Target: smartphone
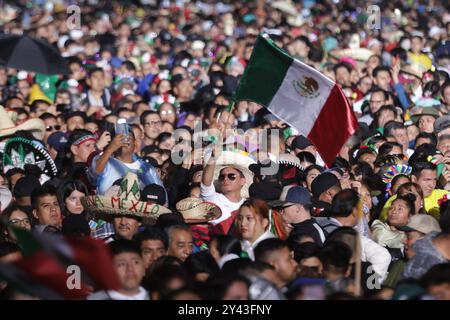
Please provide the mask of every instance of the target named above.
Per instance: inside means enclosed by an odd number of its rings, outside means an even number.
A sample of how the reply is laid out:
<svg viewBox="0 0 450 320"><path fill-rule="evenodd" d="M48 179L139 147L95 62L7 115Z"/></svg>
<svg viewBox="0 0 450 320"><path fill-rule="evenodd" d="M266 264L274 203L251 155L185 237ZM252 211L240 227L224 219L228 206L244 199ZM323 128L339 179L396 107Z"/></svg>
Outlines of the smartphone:
<svg viewBox="0 0 450 320"><path fill-rule="evenodd" d="M118 118L116 123L115 126L115 131L116 135L121 134L122 134L126 137L123 140L123 142L128 142L129 129L129 125L128 124L127 119L123 118Z"/></svg>

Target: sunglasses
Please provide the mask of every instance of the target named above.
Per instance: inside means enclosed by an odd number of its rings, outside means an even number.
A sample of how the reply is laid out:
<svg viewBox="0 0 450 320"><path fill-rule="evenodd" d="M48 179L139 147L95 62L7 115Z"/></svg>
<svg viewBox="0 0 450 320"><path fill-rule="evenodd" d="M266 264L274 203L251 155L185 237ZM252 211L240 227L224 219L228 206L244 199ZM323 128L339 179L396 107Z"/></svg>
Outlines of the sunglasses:
<svg viewBox="0 0 450 320"><path fill-rule="evenodd" d="M61 127L60 125L56 125L52 126L48 126L46 127L46 131L49 132L53 130L54 128L57 132L58 131L62 128Z"/></svg>
<svg viewBox="0 0 450 320"><path fill-rule="evenodd" d="M223 174L219 175L219 181L223 182L224 181L226 177L231 181L234 181L237 177L238 176L234 173L231 173L227 174Z"/></svg>

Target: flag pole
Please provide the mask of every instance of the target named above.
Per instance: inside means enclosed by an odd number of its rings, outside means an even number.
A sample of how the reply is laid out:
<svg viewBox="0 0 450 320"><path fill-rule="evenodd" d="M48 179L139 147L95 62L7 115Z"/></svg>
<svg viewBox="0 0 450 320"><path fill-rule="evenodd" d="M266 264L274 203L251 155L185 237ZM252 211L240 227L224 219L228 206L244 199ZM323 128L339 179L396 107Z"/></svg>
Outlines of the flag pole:
<svg viewBox="0 0 450 320"><path fill-rule="evenodd" d="M361 251L361 241L360 237L361 237L359 230L355 239L356 242L355 245L356 256L355 254L355 290L354 294L357 298L361 296ZM358 203L357 211L358 213L358 224L360 224L362 220L363 208L363 203L361 199L360 199Z"/></svg>

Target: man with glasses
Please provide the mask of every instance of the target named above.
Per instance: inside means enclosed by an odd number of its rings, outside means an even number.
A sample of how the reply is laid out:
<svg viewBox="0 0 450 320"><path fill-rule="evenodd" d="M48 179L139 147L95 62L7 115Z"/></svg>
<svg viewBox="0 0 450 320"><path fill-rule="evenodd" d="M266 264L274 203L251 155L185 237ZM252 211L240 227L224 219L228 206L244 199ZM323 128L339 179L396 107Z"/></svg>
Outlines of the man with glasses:
<svg viewBox="0 0 450 320"><path fill-rule="evenodd" d="M270 206L280 209L281 216L284 222L293 228L289 235L299 235L299 234L311 237L317 245L322 246L325 240L325 234L323 230L311 216L311 210L313 207L310 194L306 188L299 186L291 186L293 185L284 187L279 199L280 200L273 201L269 203Z"/></svg>
<svg viewBox="0 0 450 320"><path fill-rule="evenodd" d="M140 121L142 126L144 130L144 134L143 145L145 146L154 144L157 138L161 132L162 126L162 122L159 114L155 111L146 111L141 114Z"/></svg>
<svg viewBox="0 0 450 320"><path fill-rule="evenodd" d="M394 121L390 121L384 125L384 135L387 139L387 140L391 142L395 142L399 143L402 147L402 153L410 157L414 151L408 148L409 146L409 141L406 128L403 123Z"/></svg>
<svg viewBox="0 0 450 320"><path fill-rule="evenodd" d="M236 214L238 210L245 200L241 195L241 191L246 183L246 179L242 171L241 171L231 164L220 171L218 178L221 192L216 192L213 182L216 165L216 160L213 152L209 160L204 167L201 185L201 196L203 200L212 202L220 207L222 211L222 215L220 219L212 221L210 222L214 225L219 225L218 229L225 233L229 230Z"/></svg>
<svg viewBox="0 0 450 320"><path fill-rule="evenodd" d="M95 156L92 161L88 170L88 176L91 183L97 187L97 194L104 194L117 180L122 178L128 172L133 172L137 174L143 187L154 183L164 187L164 186L155 168L141 158L136 155L136 150L137 142L132 130L126 138L123 134L116 135L102 153Z"/></svg>
<svg viewBox="0 0 450 320"><path fill-rule="evenodd" d="M371 92L369 102L369 108L368 113L362 116L359 120L359 122L361 122L365 123L369 126L371 124L374 118L373 118L376 112L379 111L382 106L386 104L389 97L388 93L382 89L378 88L376 88Z"/></svg>
<svg viewBox="0 0 450 320"><path fill-rule="evenodd" d="M44 121L46 127L46 131L43 140L45 142L47 142L48 137L53 133L57 131L61 130L61 126L58 124L56 116L50 113L47 112L42 114L39 118Z"/></svg>

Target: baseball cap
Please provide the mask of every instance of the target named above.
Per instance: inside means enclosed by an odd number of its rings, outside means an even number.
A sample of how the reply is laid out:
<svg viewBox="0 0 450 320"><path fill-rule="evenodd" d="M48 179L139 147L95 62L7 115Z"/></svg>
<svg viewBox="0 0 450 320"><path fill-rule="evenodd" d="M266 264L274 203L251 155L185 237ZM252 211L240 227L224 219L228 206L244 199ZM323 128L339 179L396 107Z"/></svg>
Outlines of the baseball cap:
<svg viewBox="0 0 450 320"><path fill-rule="evenodd" d="M78 116L82 118L85 122L87 118L87 117L85 112L79 111L74 111L67 113L67 114L64 118L65 122L66 122L71 118Z"/></svg>
<svg viewBox="0 0 450 320"><path fill-rule="evenodd" d="M33 191L41 186L41 185L38 178L33 176L25 176L21 178L16 182L16 183L13 190L13 194L16 199L18 198L30 196Z"/></svg>
<svg viewBox="0 0 450 320"><path fill-rule="evenodd" d="M293 140L291 144L291 148L292 150L299 149L304 149L312 145L311 141L306 138L305 136L301 135L299 135Z"/></svg>
<svg viewBox="0 0 450 320"><path fill-rule="evenodd" d="M64 133L60 131L58 131L53 133L49 136L47 141L49 146L56 150L58 152L62 150L67 142L68 141Z"/></svg>
<svg viewBox="0 0 450 320"><path fill-rule="evenodd" d="M165 44L169 44L173 38L169 31L165 30L163 30L159 33L158 38L160 39L161 43Z"/></svg>
<svg viewBox="0 0 450 320"><path fill-rule="evenodd" d="M436 119L436 120L434 123L434 130L435 134L437 134L441 131L445 129L450 127L450 115L445 115Z"/></svg>
<svg viewBox="0 0 450 320"><path fill-rule="evenodd" d="M311 187L312 193L314 198L318 199L322 193L334 186L340 183L337 177L331 172L324 172L316 177L313 181L311 185Z"/></svg>
<svg viewBox="0 0 450 320"><path fill-rule="evenodd" d="M166 201L166 196L165 189L159 185L155 184L149 184L142 190L141 195L141 201L156 203L160 205L165 205Z"/></svg>
<svg viewBox="0 0 450 320"><path fill-rule="evenodd" d="M306 188L299 186L285 186L282 191L279 200L276 200L269 203L270 207L279 207L283 206L287 204L300 204L310 206L312 205L310 192Z"/></svg>
<svg viewBox="0 0 450 320"><path fill-rule="evenodd" d="M427 234L434 231L439 232L441 232L441 229L437 220L432 216L425 214L419 214L411 217L407 225L402 227L398 227L398 229L406 232L411 231L417 231L423 233L423 234Z"/></svg>
<svg viewBox="0 0 450 320"><path fill-rule="evenodd" d="M273 201L277 200L280 196L282 191L282 187L279 183L268 181L261 181L263 182L254 183L250 185L249 190L250 197L254 198L258 198L267 201Z"/></svg>

